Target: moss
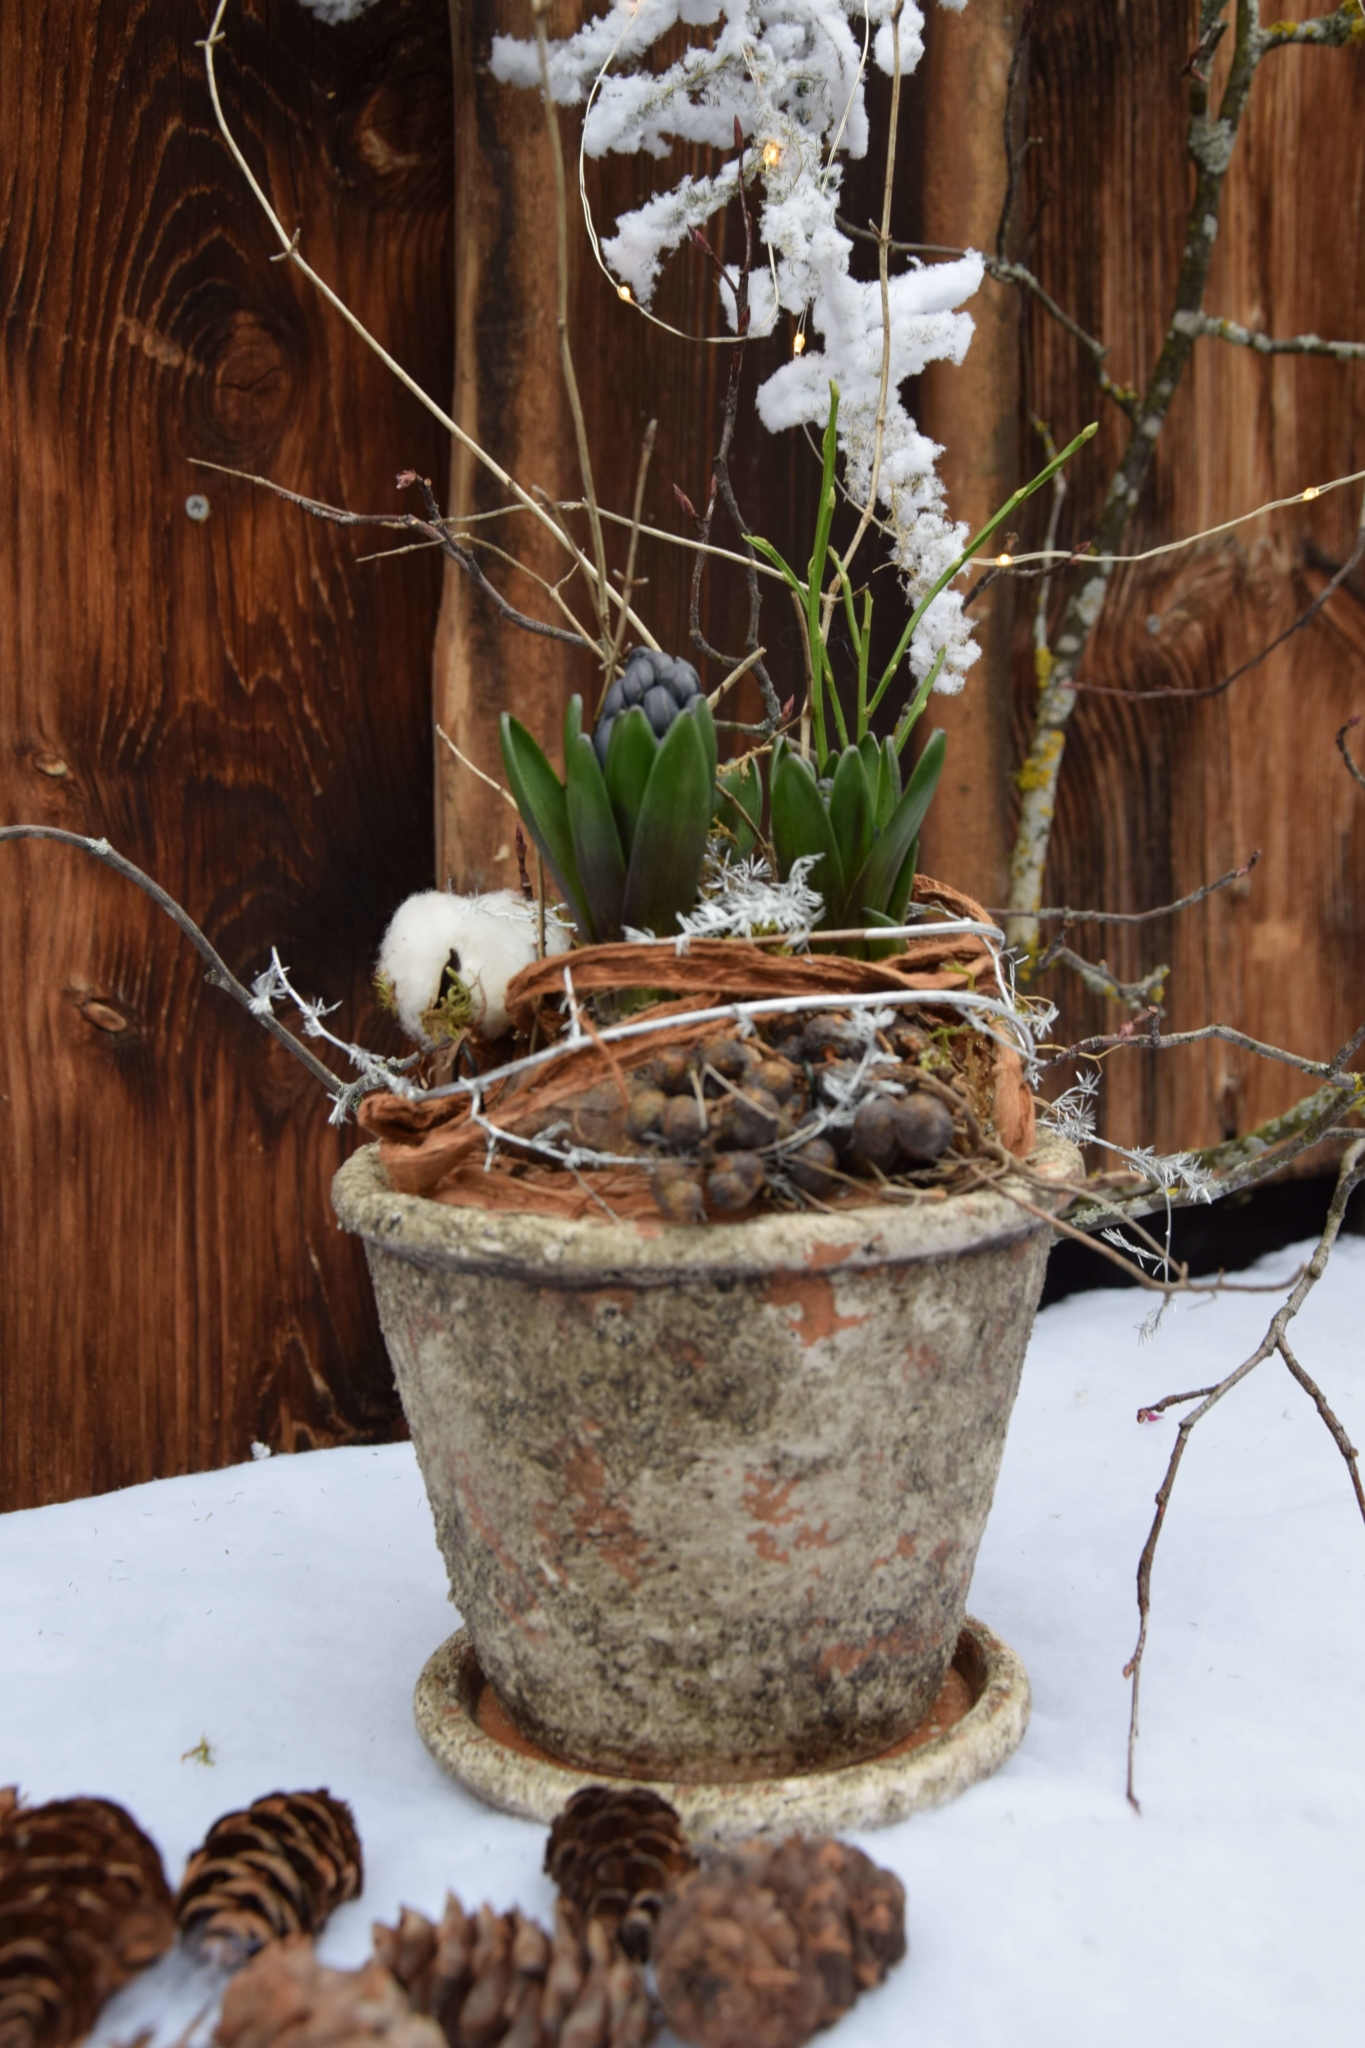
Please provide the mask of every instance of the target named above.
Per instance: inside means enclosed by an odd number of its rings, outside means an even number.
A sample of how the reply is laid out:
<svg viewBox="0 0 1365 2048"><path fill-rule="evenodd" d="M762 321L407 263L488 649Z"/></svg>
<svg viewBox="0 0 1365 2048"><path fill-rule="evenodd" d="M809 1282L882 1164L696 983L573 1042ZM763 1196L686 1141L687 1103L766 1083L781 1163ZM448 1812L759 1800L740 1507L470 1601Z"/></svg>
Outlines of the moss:
<svg viewBox="0 0 1365 2048"><path fill-rule="evenodd" d="M467 1034L474 1021L475 1004L472 989L448 963L443 973L441 990L437 998L421 1015L422 1028L428 1039L438 1043L446 1042L457 1043Z"/></svg>

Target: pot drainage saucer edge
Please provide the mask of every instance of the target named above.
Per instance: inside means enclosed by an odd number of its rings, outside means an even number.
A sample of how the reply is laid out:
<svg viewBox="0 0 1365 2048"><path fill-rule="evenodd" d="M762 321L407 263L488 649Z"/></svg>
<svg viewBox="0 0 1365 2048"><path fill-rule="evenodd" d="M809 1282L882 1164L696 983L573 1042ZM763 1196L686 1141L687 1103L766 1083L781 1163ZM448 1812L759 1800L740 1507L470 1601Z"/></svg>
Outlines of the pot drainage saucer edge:
<svg viewBox="0 0 1365 2048"><path fill-rule="evenodd" d="M790 1776L725 1783L619 1779L557 1762L528 1742L507 1718L482 1677L467 1630L458 1630L427 1660L414 1693L414 1718L425 1745L442 1768L485 1803L520 1818L548 1824L579 1787L597 1783L644 1784L673 1803L689 1836L698 1841L729 1841L761 1832L836 1832L894 1824L919 1811L946 1803L999 1768L1018 1747L1028 1724L1031 1700L1028 1676L1018 1655L979 1620L967 1616L944 1687L925 1721L893 1747L861 1763Z"/></svg>

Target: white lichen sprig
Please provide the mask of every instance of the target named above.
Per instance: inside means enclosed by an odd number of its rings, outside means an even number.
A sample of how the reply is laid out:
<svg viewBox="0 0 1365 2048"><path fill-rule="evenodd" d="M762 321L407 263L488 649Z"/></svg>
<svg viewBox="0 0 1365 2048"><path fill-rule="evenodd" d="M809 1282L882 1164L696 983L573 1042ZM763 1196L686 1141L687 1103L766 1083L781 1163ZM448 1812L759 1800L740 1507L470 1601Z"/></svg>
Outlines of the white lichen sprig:
<svg viewBox="0 0 1365 2048"><path fill-rule="evenodd" d="M323 1020L340 1006L305 996L295 989L275 947L271 947L271 964L255 978L248 1008L259 1021L273 1016L276 1001L289 1000L300 1014L304 1035L321 1039L343 1054L357 1072L357 1079L349 1083L334 1081L335 1094L328 1122L337 1126L353 1115L358 1101L371 1092L384 1091L408 1098L418 1098L422 1091L406 1077L419 1055L398 1059L389 1058L332 1034Z"/></svg>
<svg viewBox="0 0 1365 2048"><path fill-rule="evenodd" d="M786 881L777 880L763 855L744 858L711 857L703 876L697 909L679 917L680 932L687 938L743 938L782 935L808 940L824 912L824 900L807 878L822 856L803 856L794 861Z"/></svg>

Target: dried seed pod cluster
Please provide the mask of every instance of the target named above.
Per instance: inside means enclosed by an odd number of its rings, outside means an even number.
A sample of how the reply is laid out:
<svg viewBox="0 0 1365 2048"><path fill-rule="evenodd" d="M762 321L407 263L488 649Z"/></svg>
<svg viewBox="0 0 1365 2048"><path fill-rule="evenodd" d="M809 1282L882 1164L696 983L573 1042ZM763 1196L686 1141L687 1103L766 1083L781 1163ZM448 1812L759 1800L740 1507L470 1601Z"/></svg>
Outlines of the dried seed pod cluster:
<svg viewBox="0 0 1365 2048"><path fill-rule="evenodd" d="M546 1848L544 1867L560 1891L591 1922L599 1922L630 1957L642 1962L649 1958L654 1924L669 1886L696 1867L696 1859L686 1840L678 1813L665 1799L643 1788L601 1786L587 1786L574 1795L554 1822Z"/></svg>
<svg viewBox="0 0 1365 2048"><path fill-rule="evenodd" d="M121 1806L100 1798L72 1798L25 1809L12 1790L0 1790L0 2043L5 2048L60 2048L87 2035L107 1997L164 1952L175 1936L171 1897L158 1850Z"/></svg>
<svg viewBox="0 0 1365 2048"><path fill-rule="evenodd" d="M232 1967L272 1940L295 1933L317 1933L337 1906L360 1894L364 1875L360 1843L349 1807L324 1789L311 1792L273 1793L216 1820L199 1849L190 1857L175 1903L176 1920L187 1942L209 1959Z"/></svg>
<svg viewBox="0 0 1365 2048"><path fill-rule="evenodd" d="M566 1899L557 1903L554 1937L517 1911L498 1915L486 1904L470 1916L451 1894L439 1926L407 1908L395 1927L374 1926L374 1955L404 1989L413 2010L434 2021L447 2048L576 2048L642 2048L652 2032L650 2007L641 1969L617 1949L603 1923L583 1921ZM253 2042L250 2048L269 2048L269 2043Z"/></svg>
<svg viewBox="0 0 1365 2048"><path fill-rule="evenodd" d="M798 2048L818 2030L833 2024L906 1953L903 1888L894 1874L879 1868L857 1849L831 1838L793 1838L777 1845L760 1841L709 1858L671 1893L657 1924L654 1952L659 1992L667 2021L681 2037L705 2048Z"/></svg>
<svg viewBox="0 0 1365 2048"><path fill-rule="evenodd" d="M660 1154L653 1182L656 1203L669 1221L694 1222L747 1210L770 1188L820 1198L867 1176L903 1177L931 1170L952 1148L966 1101L922 1068L930 1041L914 1027L898 1022L880 1042L881 1059L870 1077L861 1064L867 1040L847 1018L823 1013L812 1018L778 1018L748 1039L714 1037L691 1049L676 1047L634 1069L627 1080L626 1139ZM849 1114L861 1078L862 1098Z"/></svg>

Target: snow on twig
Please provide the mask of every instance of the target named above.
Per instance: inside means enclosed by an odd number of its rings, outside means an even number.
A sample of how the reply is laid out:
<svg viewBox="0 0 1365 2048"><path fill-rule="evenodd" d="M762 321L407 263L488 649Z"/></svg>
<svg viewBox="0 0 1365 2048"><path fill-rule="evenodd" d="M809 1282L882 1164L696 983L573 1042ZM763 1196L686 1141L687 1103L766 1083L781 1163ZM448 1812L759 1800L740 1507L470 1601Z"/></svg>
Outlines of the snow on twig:
<svg viewBox="0 0 1365 2048"><path fill-rule="evenodd" d="M895 562L916 602L960 552L968 530L950 520L935 464L940 448L919 432L901 397L902 386L934 360L962 361L974 324L959 308L980 284L984 267L978 254L865 282L852 275L853 242L837 220L844 160L864 157L871 141L864 83L869 60L888 76L907 76L923 55L924 14L914 0L616 0L572 35L547 46L549 89L561 103L586 104L581 148L586 156L620 153L666 159L678 145L735 150L736 123L745 147L707 175L681 174L620 217L598 251L626 297L648 310L667 258L737 196L741 174L762 186L757 228L769 261L748 280L753 333L769 332L783 311L801 323L802 347L759 388L757 411L769 431L825 422L831 380L840 388L839 435L849 493L885 508ZM945 589L928 609L908 653L913 674L921 681L943 654L937 689L956 692L977 655L959 592ZM490 65L496 78L529 87L540 84L541 60L534 41L495 37ZM694 36L677 60L652 69L658 44L681 24ZM804 346L808 328L821 345ZM737 309L722 293L727 318Z"/></svg>

